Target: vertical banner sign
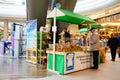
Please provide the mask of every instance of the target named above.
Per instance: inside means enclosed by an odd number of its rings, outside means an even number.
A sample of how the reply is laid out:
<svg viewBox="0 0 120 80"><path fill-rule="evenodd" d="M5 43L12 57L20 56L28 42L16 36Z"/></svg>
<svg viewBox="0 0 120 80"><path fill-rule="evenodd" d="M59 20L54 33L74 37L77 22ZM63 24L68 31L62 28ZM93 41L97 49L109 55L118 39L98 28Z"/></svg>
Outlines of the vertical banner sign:
<svg viewBox="0 0 120 80"><path fill-rule="evenodd" d="M67 71L75 69L74 68L74 61L75 53L71 52L67 52L69 53L66 53L66 69Z"/></svg>
<svg viewBox="0 0 120 80"><path fill-rule="evenodd" d="M0 55L3 55L4 53L4 42L1 42L0 40Z"/></svg>
<svg viewBox="0 0 120 80"><path fill-rule="evenodd" d="M26 26L27 40L27 46L26 49L27 47L26 52L26 61L34 63L37 63L37 20L36 19L34 20L27 21Z"/></svg>

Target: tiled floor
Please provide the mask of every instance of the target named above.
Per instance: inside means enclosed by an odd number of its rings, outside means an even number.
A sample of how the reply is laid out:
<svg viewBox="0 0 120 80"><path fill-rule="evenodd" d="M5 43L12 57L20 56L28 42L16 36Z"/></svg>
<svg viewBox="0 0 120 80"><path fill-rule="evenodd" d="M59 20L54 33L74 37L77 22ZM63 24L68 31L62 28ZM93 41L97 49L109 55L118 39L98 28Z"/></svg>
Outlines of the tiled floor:
<svg viewBox="0 0 120 80"><path fill-rule="evenodd" d="M20 60L15 59L11 59L11 57L5 57L1 56L0 59L0 80L120 80L120 59L118 58L117 57L115 62L110 61L110 53L107 53L107 59L106 63L100 64L100 68L97 70L93 70L89 69L85 70L72 73L65 75L59 75L46 71L45 69L41 69L41 66L40 65L36 65L28 63L25 62L25 59L18 59Z"/></svg>

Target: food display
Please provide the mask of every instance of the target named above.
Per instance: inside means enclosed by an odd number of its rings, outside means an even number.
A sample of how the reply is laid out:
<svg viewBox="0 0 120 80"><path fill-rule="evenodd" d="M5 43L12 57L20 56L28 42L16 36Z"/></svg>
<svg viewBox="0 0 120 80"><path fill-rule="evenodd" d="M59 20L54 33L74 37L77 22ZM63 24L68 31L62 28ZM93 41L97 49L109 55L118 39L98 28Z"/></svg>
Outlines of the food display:
<svg viewBox="0 0 120 80"><path fill-rule="evenodd" d="M75 52L79 51L88 52L88 50L89 52L88 47L84 47L79 45L74 44L70 42L65 43L63 40L59 40L59 44L58 42L55 47L56 49L55 50L59 52ZM49 48L46 49L48 50L53 50L53 48L52 44L49 44Z"/></svg>
<svg viewBox="0 0 120 80"><path fill-rule="evenodd" d="M56 51L65 52L70 52L83 51L83 48L79 46L69 43L62 44L58 43L57 45L56 43Z"/></svg>

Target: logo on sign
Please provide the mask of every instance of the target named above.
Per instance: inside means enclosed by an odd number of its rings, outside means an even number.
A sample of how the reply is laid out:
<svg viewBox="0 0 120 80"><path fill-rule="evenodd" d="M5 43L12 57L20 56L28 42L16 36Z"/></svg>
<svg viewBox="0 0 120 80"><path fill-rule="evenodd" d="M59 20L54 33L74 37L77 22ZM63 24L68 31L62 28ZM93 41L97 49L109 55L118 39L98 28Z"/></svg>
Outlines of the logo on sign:
<svg viewBox="0 0 120 80"><path fill-rule="evenodd" d="M74 68L74 57L75 53L71 52L67 52L69 53L66 53L66 71L73 70Z"/></svg>

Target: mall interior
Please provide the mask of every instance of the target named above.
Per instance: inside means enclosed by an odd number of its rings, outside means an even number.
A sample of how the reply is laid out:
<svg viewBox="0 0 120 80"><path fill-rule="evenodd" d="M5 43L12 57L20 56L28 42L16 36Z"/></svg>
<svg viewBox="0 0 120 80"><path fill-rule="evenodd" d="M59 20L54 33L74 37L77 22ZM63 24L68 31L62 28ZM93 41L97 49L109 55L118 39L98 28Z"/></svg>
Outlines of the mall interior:
<svg viewBox="0 0 120 80"><path fill-rule="evenodd" d="M115 59L116 60L112 61L113 55L111 55L111 49L108 42L114 34L114 38L118 40L120 45L120 0L0 0L0 80L119 80L120 66L120 49L119 44L115 51ZM100 48L99 50L98 61L99 69L90 69L93 65L93 55L90 49L90 37L93 35L90 31L91 28L94 28L99 35ZM65 29L67 32L67 38L65 33ZM112 44L115 45L113 40Z"/></svg>

